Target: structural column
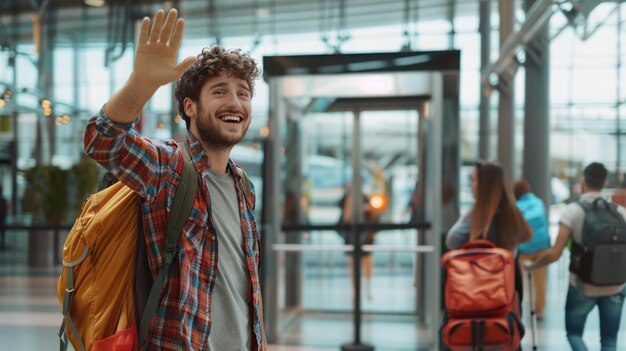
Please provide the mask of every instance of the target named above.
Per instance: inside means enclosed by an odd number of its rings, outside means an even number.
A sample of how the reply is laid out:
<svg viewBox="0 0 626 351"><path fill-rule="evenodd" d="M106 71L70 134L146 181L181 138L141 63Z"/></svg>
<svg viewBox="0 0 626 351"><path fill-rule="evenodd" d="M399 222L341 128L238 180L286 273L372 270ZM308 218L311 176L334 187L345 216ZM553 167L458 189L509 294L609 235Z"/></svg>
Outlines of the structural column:
<svg viewBox="0 0 626 351"><path fill-rule="evenodd" d="M486 86L481 80L480 85L480 96L479 119L479 158L485 160L490 159L491 145L490 141L491 137L490 108L490 92L486 91ZM491 47L490 36L491 1L481 1L479 13L480 19L479 28L481 40L481 73L485 70L489 64L489 59Z"/></svg>
<svg viewBox="0 0 626 351"><path fill-rule="evenodd" d="M32 14L33 30L35 34L34 44L37 55L37 67L38 73L37 88L37 92L54 102L54 85L53 80L54 54L54 43L56 32L56 10L53 6L52 8ZM54 120L54 115L44 117L41 114L36 123L35 145L32 156L37 164L45 164L49 163L55 154L56 136L56 130ZM47 133L48 144L44 144L44 133Z"/></svg>
<svg viewBox="0 0 626 351"><path fill-rule="evenodd" d="M550 204L550 147L549 88L549 20L537 33L533 40L527 46L526 52L525 73L525 113L523 167L523 177L529 182L534 193L543 200L546 205ZM525 0L525 6L526 12L530 9L536 0Z"/></svg>
<svg viewBox="0 0 626 351"><path fill-rule="evenodd" d="M263 206L261 234L261 273L262 293L265 298L264 303L264 315L266 335L269 343L276 342L279 338L279 327L278 323L279 309L278 292L280 288L279 283L279 258L271 246L284 240L281 225L283 220L281 208L283 204L276 194L282 194L280 165L282 136L280 132L285 124L286 108L282 88L277 79L273 78L268 81L270 89L270 106L268 124L270 133L265 142L263 174Z"/></svg>
<svg viewBox="0 0 626 351"><path fill-rule="evenodd" d="M515 179L515 132L514 85L515 70L513 68L500 73L498 86L499 91L498 130L498 159L505 173L510 180ZM513 31L514 19L514 1L499 1L500 25L500 48Z"/></svg>
<svg viewBox="0 0 626 351"><path fill-rule="evenodd" d="M456 14L455 1L453 0L449 0L448 3L447 7L448 11L448 20L450 24L451 29L448 36L448 43L449 41L448 48L450 49L454 49L455 47L454 41L455 39L455 26L454 19Z"/></svg>
<svg viewBox="0 0 626 351"><path fill-rule="evenodd" d="M287 110L288 116L286 123L287 129L285 147L285 170L290 176L285 179L285 185L286 189L283 207L283 224L303 224L302 211L300 203L302 197L303 161L307 159L302 144L303 140L302 135L302 111L298 108L288 106ZM285 253L284 270L285 276L284 281L289 283L285 288L285 305L289 308L293 308L297 309L301 307L301 295L302 281L301 277L302 267L302 253ZM300 232L285 232L285 242L288 244L302 244L302 236Z"/></svg>

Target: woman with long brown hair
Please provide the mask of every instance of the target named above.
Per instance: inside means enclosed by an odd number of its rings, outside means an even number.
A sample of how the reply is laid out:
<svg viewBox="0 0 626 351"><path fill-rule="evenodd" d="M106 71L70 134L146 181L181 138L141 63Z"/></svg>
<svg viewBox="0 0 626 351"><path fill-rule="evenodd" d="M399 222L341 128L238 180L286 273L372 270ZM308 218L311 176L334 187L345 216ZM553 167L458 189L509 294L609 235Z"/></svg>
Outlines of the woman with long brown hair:
<svg viewBox="0 0 626 351"><path fill-rule="evenodd" d="M446 239L446 246L450 249L457 249L467 242L480 239L490 241L498 247L509 250L516 258L518 245L522 242L528 241L532 236L532 230L515 204L515 200L507 179L501 167L495 164L482 162L484 163L476 163L470 178L470 183L474 196L475 201L472 209L458 220L448 233ZM515 264L514 288L517 293L517 302L519 306L517 318L521 318L523 294L523 287L520 266ZM512 347L506 348L502 346L502 350L512 350Z"/></svg>
<svg viewBox="0 0 626 351"><path fill-rule="evenodd" d="M532 230L515 204L515 200L507 179L501 167L491 163L482 162L475 165L470 181L471 186L474 194L475 202L470 212L461 217L448 233L446 240L446 246L450 249L458 249L466 242L477 239L485 239L491 241L497 246L510 250L515 256L517 252L517 246L522 242L528 241L532 236Z"/></svg>

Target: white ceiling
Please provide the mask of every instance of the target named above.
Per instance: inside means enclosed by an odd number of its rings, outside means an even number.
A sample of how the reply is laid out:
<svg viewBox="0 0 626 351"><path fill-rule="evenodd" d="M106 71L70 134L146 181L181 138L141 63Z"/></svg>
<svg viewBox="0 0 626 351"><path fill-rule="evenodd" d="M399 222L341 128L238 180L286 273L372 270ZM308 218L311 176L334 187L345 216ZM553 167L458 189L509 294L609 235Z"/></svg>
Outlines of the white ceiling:
<svg viewBox="0 0 626 351"><path fill-rule="evenodd" d="M186 38L213 37L217 35L224 37L264 35L306 32L327 32L334 36L341 25L340 6L343 1L337 0L179 0L177 6L187 22ZM390 24L401 24L407 19L412 22L440 19L444 20L461 15L478 15L478 4L481 0L344 0L345 5L343 27L347 29ZM126 1L109 1L109 3L118 3L111 12L111 7L97 8L78 6L60 8L57 15L57 33L59 37L94 42L106 41L110 17L121 26L121 19ZM5 35L16 33L21 40L30 40L32 35L32 23L30 13L26 12L17 17L17 26L9 6L10 1L0 2L0 18ZM137 18L153 13L157 8L173 6L173 1L144 4L148 0L134 1L133 16ZM47 11L51 11L56 1L50 0ZM212 1L214 11L208 10ZM408 2L409 12L405 11Z"/></svg>

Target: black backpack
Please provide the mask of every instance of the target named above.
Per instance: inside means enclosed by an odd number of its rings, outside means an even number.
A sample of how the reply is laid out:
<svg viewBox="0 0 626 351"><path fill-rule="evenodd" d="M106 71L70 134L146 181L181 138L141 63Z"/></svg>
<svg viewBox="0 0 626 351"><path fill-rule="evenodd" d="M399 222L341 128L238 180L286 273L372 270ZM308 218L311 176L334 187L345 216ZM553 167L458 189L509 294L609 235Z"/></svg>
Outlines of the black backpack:
<svg viewBox="0 0 626 351"><path fill-rule="evenodd" d="M570 272L574 273L584 282L598 286L620 285L626 282L626 222L621 214L617 210L617 205L608 202L602 198L598 198L591 203L583 201L576 201L585 211L585 219L583 225L581 243L572 240L571 253Z"/></svg>

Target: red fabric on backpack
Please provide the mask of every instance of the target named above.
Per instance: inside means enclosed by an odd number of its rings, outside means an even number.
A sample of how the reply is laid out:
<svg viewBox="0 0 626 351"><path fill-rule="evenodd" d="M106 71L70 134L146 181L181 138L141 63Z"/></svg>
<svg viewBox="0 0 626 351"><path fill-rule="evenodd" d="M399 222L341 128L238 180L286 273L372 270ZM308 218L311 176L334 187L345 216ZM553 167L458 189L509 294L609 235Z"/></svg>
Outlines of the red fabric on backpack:
<svg viewBox="0 0 626 351"><path fill-rule="evenodd" d="M475 240L463 245L460 249L448 251L441 259L441 264L445 271L444 299L446 312L441 334L444 344L454 351L473 350L477 349L488 350L517 350L524 332L519 309L519 301L515 288L515 260L511 251L496 247L492 242L485 240Z"/></svg>
<svg viewBox="0 0 626 351"><path fill-rule="evenodd" d="M476 240L466 244L461 249L448 251L442 258L441 263L446 272L445 291L445 303L446 311L450 317L473 316L479 314L483 316L505 314L512 310L515 294L515 261L512 254L508 249L496 248L494 244L485 240Z"/></svg>
<svg viewBox="0 0 626 351"><path fill-rule="evenodd" d="M113 335L107 338L99 340L94 341L92 351L136 351L138 348L137 344L138 340L136 327L133 325L131 328L120 331Z"/></svg>
<svg viewBox="0 0 626 351"><path fill-rule="evenodd" d="M453 318L449 319L442 329L442 336L444 344L453 351L473 351L478 349L483 351L494 350L502 351L507 350L513 351L518 349L520 345L522 335L516 318L512 313L511 316L492 317L484 318L463 318L457 319Z"/></svg>

